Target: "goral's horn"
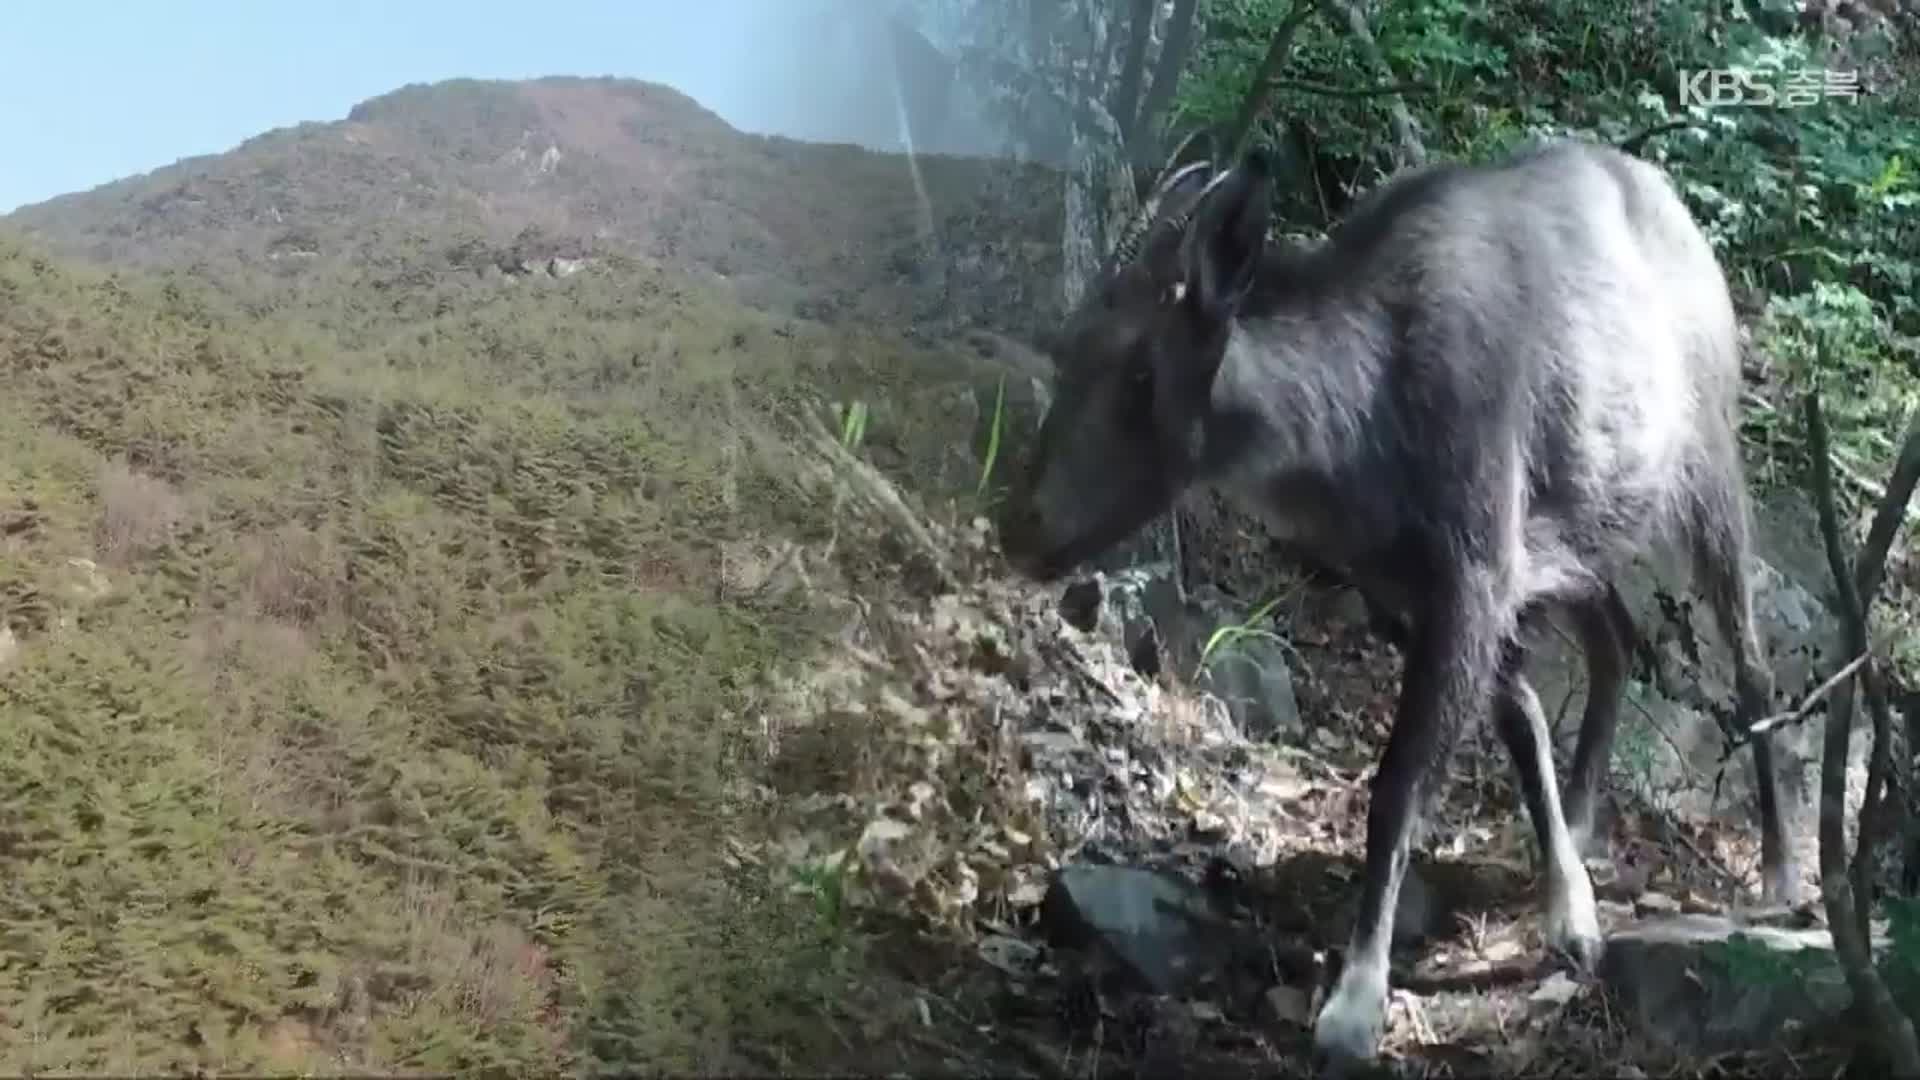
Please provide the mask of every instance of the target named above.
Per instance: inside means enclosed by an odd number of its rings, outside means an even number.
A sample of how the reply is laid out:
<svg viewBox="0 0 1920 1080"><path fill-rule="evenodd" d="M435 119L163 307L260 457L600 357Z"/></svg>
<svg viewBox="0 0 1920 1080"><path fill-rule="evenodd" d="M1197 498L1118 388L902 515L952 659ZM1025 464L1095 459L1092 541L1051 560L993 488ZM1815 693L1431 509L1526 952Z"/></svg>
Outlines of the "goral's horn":
<svg viewBox="0 0 1920 1080"><path fill-rule="evenodd" d="M1115 247L1111 264L1116 267L1127 265L1138 256L1143 241L1166 208L1165 201L1168 195L1193 176L1211 170L1211 162L1197 160L1167 174L1143 203L1140 210L1129 223ZM1190 205L1180 208L1180 217L1190 212ZM1217 182L1217 176L1209 184Z"/></svg>

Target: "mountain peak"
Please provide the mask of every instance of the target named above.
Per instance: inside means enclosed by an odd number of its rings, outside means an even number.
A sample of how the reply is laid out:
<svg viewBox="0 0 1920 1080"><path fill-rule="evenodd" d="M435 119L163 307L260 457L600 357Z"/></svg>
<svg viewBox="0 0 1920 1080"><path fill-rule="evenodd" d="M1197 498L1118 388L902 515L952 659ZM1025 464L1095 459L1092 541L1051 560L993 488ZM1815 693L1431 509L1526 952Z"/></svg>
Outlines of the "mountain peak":
<svg viewBox="0 0 1920 1080"><path fill-rule="evenodd" d="M600 255L638 256L715 274L789 297L835 282L834 307L847 304L896 314L927 286L927 202L939 236L964 245L988 234L1014 247L1058 236L1051 200L1013 200L1032 220L981 222L1006 215L1008 182L1050 184L1027 167L976 159L904 156L741 133L686 95L660 84L621 78L556 76L522 81L462 79L408 85L356 104L345 118L268 131L223 154L190 158L148 173L20 209L2 221L61 253L134 265L195 266L233 281L293 283L308 275L485 273L521 264L528 237L539 237L538 254L576 262Z"/></svg>

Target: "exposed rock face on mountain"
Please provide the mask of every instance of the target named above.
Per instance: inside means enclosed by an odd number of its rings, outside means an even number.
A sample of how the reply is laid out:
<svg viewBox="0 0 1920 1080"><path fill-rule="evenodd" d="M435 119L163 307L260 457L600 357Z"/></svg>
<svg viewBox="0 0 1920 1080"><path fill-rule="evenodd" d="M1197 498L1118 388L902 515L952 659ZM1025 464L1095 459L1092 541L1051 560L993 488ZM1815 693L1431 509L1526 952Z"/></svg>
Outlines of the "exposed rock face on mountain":
<svg viewBox="0 0 1920 1080"><path fill-rule="evenodd" d="M318 274L377 279L404 274L573 269L605 256L642 256L728 278L755 304L830 319L842 314L943 327L960 318L1014 331L1032 330L1050 317L1058 262L1058 185L1044 169L974 159L898 156L742 134L687 97L657 84L615 79L549 78L525 82L456 81L407 87L359 104L340 122L303 124L258 136L225 154L205 156L18 210L3 221L58 252L125 265L199 266L230 281L270 280L293 288ZM550 250L528 255L514 249L528 235Z"/></svg>

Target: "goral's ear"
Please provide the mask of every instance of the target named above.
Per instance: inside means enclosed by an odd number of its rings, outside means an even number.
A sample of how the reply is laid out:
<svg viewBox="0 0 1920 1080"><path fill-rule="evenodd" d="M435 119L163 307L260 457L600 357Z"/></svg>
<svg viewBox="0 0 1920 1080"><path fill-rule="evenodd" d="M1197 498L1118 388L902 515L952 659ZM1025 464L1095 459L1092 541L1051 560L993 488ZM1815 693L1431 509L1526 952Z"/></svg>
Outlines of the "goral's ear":
<svg viewBox="0 0 1920 1080"><path fill-rule="evenodd" d="M1229 318L1251 289L1265 244L1271 210L1271 165L1264 152L1254 152L1246 162L1221 179L1199 202L1178 248L1179 279L1190 299L1209 318Z"/></svg>

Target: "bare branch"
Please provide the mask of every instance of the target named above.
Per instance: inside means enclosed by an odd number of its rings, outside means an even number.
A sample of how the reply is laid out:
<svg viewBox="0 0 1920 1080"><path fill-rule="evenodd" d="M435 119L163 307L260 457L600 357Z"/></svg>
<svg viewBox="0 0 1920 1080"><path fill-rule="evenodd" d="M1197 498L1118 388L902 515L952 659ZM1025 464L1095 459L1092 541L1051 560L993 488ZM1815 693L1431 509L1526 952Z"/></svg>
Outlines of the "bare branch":
<svg viewBox="0 0 1920 1080"><path fill-rule="evenodd" d="M1352 88L1332 86L1308 81L1281 79L1273 82L1274 88L1334 98L1362 98L1393 95L1404 96L1425 96L1437 93L1436 88L1416 83L1401 83L1389 85Z"/></svg>
<svg viewBox="0 0 1920 1080"><path fill-rule="evenodd" d="M1866 935L1870 920L1875 851L1885 830L1887 781L1891 768L1891 710L1884 680L1879 672L1871 667L1861 677L1874 735L1852 869L1857 919ZM1910 418L1899 457L1876 511L1865 543L1854 561L1853 584L1860 612L1862 637L1867 634L1867 621L1884 576L1886 559L1916 485L1920 483L1920 410Z"/></svg>
<svg viewBox="0 0 1920 1080"><path fill-rule="evenodd" d="M1880 1035L1881 1047L1897 1076L1920 1076L1920 1043L1908 1018L1901 1012L1872 963L1871 942L1848 867L1844 830L1846 768L1851 737L1853 703L1851 685L1843 680L1829 712L1823 744L1819 822L1819 858L1822 898L1835 948L1855 1002ZM1859 656L1867 651L1866 626L1853 574L1849 573L1835 505L1828 433L1817 390L1808 394L1804 407L1811 461L1811 483L1827 558L1835 579L1837 605L1842 609L1842 633L1845 651Z"/></svg>
<svg viewBox="0 0 1920 1080"><path fill-rule="evenodd" d="M1862 937L1870 941L1875 853L1884 835L1886 788L1891 765L1891 716L1881 672L1871 663L1863 671L1858 685L1864 690L1872 723L1873 738L1863 802L1859 817L1855 851L1851 872L1854 893L1856 918Z"/></svg>
<svg viewBox="0 0 1920 1080"><path fill-rule="evenodd" d="M1854 579L1857 596L1863 610L1870 607L1882 583L1887 557L1916 487L1920 482L1920 409L1910 417L1895 468L1882 496L1863 546L1856 561Z"/></svg>
<svg viewBox="0 0 1920 1080"><path fill-rule="evenodd" d="M1292 7L1270 40L1267 51L1254 75L1230 133L1230 160L1237 161L1244 153L1254 129L1266 111L1275 85L1275 77L1290 53L1292 38L1315 8L1308 0L1294 0Z"/></svg>
<svg viewBox="0 0 1920 1080"><path fill-rule="evenodd" d="M1869 654L1863 652L1841 668L1817 687L1795 708L1766 718L1753 724L1747 731L1749 737L1762 736L1778 728L1797 724L1805 720L1819 704L1823 700L1845 681L1854 676L1869 659Z"/></svg>

